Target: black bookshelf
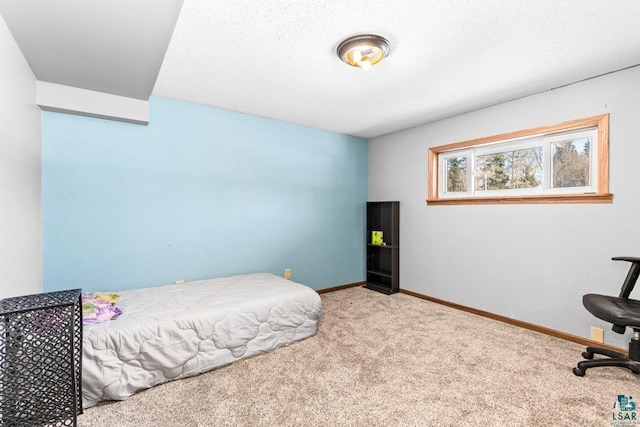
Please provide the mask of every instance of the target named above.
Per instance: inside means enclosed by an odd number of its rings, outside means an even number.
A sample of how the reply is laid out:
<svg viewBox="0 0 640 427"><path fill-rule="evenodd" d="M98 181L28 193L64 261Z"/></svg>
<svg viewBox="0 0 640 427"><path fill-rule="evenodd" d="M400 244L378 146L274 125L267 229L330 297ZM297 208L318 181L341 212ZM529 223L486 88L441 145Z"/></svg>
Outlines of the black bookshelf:
<svg viewBox="0 0 640 427"><path fill-rule="evenodd" d="M387 202L367 202L366 281L365 288L388 294L399 293L399 201L389 201ZM375 239L374 232L382 232L381 239Z"/></svg>
<svg viewBox="0 0 640 427"><path fill-rule="evenodd" d="M81 379L82 331L81 289L69 290L8 298L0 301L0 425L16 427L31 427L38 426L57 427L77 425L77 415L82 413Z"/></svg>

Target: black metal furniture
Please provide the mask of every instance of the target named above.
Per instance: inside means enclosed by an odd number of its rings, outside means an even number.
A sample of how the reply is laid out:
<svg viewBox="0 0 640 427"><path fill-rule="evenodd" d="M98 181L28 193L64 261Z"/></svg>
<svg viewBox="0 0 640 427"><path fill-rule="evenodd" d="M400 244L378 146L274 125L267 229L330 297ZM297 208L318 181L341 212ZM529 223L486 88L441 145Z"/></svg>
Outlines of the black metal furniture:
<svg viewBox="0 0 640 427"><path fill-rule="evenodd" d="M584 376L587 369L600 366L614 366L627 368L636 374L640 374L640 301L628 298L640 275L640 258L632 257L614 257L613 260L620 260L630 262L631 266L618 297L595 294L588 294L583 296L583 304L590 313L599 318L613 324L612 330L617 333L624 334L626 327L633 329L634 333L629 344L628 356L612 350L595 347L589 347L581 354L586 360L579 362L572 372L578 376ZM594 354L603 355L609 357L594 359Z"/></svg>
<svg viewBox="0 0 640 427"><path fill-rule="evenodd" d="M82 335L81 289L70 290L8 298L0 301L0 425L15 427L51 426L56 427L77 425L77 415L82 413L81 379Z"/></svg>

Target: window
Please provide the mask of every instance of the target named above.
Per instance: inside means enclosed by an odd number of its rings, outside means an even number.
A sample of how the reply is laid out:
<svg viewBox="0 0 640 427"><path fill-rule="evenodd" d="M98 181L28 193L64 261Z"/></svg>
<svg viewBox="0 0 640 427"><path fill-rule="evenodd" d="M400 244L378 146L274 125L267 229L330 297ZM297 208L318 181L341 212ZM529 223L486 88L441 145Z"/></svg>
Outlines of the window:
<svg viewBox="0 0 640 427"><path fill-rule="evenodd" d="M429 185L427 203L432 204L544 203L611 203L613 197L608 191L608 114L599 116L495 136L429 148Z"/></svg>

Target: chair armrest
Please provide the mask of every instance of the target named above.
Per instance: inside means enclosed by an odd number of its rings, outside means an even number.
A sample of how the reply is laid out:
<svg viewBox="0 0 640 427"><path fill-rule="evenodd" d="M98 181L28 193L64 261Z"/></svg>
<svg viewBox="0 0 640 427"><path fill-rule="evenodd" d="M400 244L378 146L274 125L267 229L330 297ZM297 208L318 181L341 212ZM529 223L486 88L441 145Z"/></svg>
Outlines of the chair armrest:
<svg viewBox="0 0 640 427"><path fill-rule="evenodd" d="M632 264L626 277L621 290L619 297L620 298L628 299L640 275L640 258L636 257L614 257L611 259L615 261L620 260L633 263Z"/></svg>
<svg viewBox="0 0 640 427"><path fill-rule="evenodd" d="M622 256L624 257L613 257L612 260L620 260L635 263L640 263L640 257L626 257Z"/></svg>

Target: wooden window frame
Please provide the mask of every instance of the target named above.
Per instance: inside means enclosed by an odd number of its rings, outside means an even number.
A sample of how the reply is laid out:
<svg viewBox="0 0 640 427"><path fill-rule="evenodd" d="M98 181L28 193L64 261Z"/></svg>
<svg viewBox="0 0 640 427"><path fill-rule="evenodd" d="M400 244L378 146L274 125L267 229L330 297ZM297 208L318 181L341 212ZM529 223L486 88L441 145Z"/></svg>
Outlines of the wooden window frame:
<svg viewBox="0 0 640 427"><path fill-rule="evenodd" d="M508 133L429 148L428 153L428 184L427 205L467 205L490 204L543 204L566 203L612 203L613 196L609 191L609 113L601 115L568 121L553 125L544 126ZM439 164L439 154L447 152L494 143L539 135L549 136L558 133L570 131L576 131L597 127L598 138L597 151L597 188L595 193L526 195L496 196L439 197L439 181L440 177Z"/></svg>

